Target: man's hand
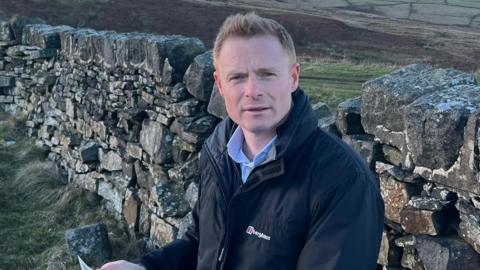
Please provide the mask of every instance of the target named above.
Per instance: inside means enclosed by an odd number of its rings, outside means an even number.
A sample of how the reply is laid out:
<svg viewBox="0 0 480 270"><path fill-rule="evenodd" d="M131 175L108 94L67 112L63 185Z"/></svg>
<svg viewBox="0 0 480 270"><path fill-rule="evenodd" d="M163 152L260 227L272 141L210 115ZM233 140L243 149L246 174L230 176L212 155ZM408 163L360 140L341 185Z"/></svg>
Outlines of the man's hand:
<svg viewBox="0 0 480 270"><path fill-rule="evenodd" d="M130 262L124 260L120 260L118 261L110 262L102 266L99 270L146 270L144 267L137 264L134 264Z"/></svg>

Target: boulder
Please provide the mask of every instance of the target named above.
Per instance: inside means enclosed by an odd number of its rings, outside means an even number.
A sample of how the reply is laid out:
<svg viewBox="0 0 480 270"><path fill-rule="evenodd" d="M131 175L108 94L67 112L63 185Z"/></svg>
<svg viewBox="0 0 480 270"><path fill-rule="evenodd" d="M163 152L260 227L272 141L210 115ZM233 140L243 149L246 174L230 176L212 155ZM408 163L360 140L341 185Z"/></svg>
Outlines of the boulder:
<svg viewBox="0 0 480 270"><path fill-rule="evenodd" d="M214 84L209 101L207 108L208 113L209 113L213 115L218 118L223 119L227 117L228 116L223 97L221 96L216 84Z"/></svg>
<svg viewBox="0 0 480 270"><path fill-rule="evenodd" d="M99 154L100 164L102 169L109 171L120 171L123 169L122 164L122 159L120 155L117 152L113 151L109 151L105 153L100 149Z"/></svg>
<svg viewBox="0 0 480 270"><path fill-rule="evenodd" d="M57 49L61 48L60 33L74 30L73 28L68 26L52 26L44 24L31 24L27 25L23 28L22 43L25 45L36 46L46 50L48 48L53 49Z"/></svg>
<svg viewBox="0 0 480 270"><path fill-rule="evenodd" d="M176 237L178 229L168 223L155 215L151 215L151 220L150 239L154 241L155 244L159 247L161 247L171 242L176 239Z"/></svg>
<svg viewBox="0 0 480 270"><path fill-rule="evenodd" d="M100 265L108 260L110 260L112 256L112 251L108 236L107 227L103 224L92 224L73 229L68 229L65 233L65 238L68 249L71 256L79 256L86 262L90 264Z"/></svg>
<svg viewBox="0 0 480 270"><path fill-rule="evenodd" d="M93 141L89 141L84 144L85 145L80 146L79 150L80 154L81 161L84 163L95 163L99 161L99 157L98 153L100 146L97 142Z"/></svg>
<svg viewBox="0 0 480 270"><path fill-rule="evenodd" d="M190 94L199 100L204 102L208 102L210 98L214 82L213 73L214 72L213 59L212 51L209 51L195 57L192 63L187 70L184 77L184 81L188 91Z"/></svg>
<svg viewBox="0 0 480 270"><path fill-rule="evenodd" d="M173 181L165 181L157 184L151 189L150 199L157 205L156 214L163 218L166 217L173 217L180 218L185 216L190 210L188 203L185 201L184 196L185 194L181 185Z"/></svg>
<svg viewBox="0 0 480 270"><path fill-rule="evenodd" d="M169 130L158 122L145 119L142 125L142 129L140 132L140 143L144 151L151 157L153 161L157 163L162 164L170 160L172 155L172 146L173 138Z"/></svg>
<svg viewBox="0 0 480 270"><path fill-rule="evenodd" d="M465 199L459 199L456 204L456 208L459 210L461 223L460 221L458 234L475 249L477 253L480 253L480 209L476 208Z"/></svg>
<svg viewBox="0 0 480 270"><path fill-rule="evenodd" d="M339 104L337 108L336 115L336 126L338 130L342 136L346 135L359 134L365 134L361 121L361 112L362 100L360 96L355 98L349 99Z"/></svg>
<svg viewBox="0 0 480 270"><path fill-rule="evenodd" d="M0 42L8 42L14 40L15 38L14 34L9 22L7 21L0 21Z"/></svg>
<svg viewBox="0 0 480 270"><path fill-rule="evenodd" d="M400 132L405 129L404 116L406 111L406 106L425 95L443 90L456 85L475 84L476 82L475 78L472 74L468 74L452 69L434 69L425 65L414 64L395 71L379 78L368 81L363 85L361 114L362 118L362 124L366 132L374 135L378 125L386 128L391 131Z"/></svg>
<svg viewBox="0 0 480 270"><path fill-rule="evenodd" d="M418 166L434 169L442 168L447 169L451 167L458 157L460 148L464 142L464 129L467 123L469 116L475 112L480 105L480 87L472 85L461 85L452 87L423 96L405 107L404 119L406 124L407 146L412 155L414 163Z"/></svg>

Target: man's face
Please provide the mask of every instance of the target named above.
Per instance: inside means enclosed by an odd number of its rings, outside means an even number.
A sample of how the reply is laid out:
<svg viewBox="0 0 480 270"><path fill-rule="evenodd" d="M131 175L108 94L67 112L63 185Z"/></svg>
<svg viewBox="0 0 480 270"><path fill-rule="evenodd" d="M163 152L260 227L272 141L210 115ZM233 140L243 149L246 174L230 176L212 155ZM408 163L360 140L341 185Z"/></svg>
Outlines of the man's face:
<svg viewBox="0 0 480 270"><path fill-rule="evenodd" d="M217 60L217 69L213 75L219 90L224 99L228 115L235 122L246 132L250 132L256 135L265 135L270 136L274 134L277 126L290 110L291 104L291 93L298 87L299 71L299 65L290 63L286 53L281 46L280 42L273 36L262 35L250 38L236 37L229 37L224 43Z"/></svg>

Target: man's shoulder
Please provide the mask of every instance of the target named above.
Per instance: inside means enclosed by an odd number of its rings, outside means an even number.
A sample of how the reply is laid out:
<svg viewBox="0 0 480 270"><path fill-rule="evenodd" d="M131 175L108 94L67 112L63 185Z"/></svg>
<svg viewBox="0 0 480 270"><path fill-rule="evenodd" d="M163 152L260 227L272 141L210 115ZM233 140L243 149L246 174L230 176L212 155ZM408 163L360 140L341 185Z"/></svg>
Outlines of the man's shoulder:
<svg viewBox="0 0 480 270"><path fill-rule="evenodd" d="M311 152L310 159L311 157L312 174L327 176L338 182L347 179L351 179L360 176L368 178L372 178L372 174L365 160L349 145L340 138L318 128L313 135L312 142L306 149Z"/></svg>

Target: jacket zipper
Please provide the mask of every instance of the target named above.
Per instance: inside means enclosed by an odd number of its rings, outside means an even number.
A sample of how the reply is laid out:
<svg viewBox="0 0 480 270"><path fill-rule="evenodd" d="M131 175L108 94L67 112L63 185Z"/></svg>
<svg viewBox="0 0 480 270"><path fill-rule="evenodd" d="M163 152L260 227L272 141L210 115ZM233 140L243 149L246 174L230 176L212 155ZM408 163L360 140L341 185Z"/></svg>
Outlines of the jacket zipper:
<svg viewBox="0 0 480 270"><path fill-rule="evenodd" d="M227 204L226 215L226 224L225 228L224 237L222 240L221 249L217 257L217 262L216 269L223 269L227 252L229 252L227 248L229 243L228 241L229 239L228 235L229 227L229 219L230 205L233 200L241 194L254 188L265 182L258 182L248 185L250 176L256 171L264 167L271 162L267 163L253 169L246 181L245 184L242 184L237 192L235 192L229 202L227 201L225 193L224 188L220 182L219 184L221 193L226 206ZM209 158L217 175L219 180L221 175L219 169L217 165L214 161L213 157L208 147L205 147ZM238 168L235 167L236 173L239 174ZM249 189L247 191L246 187L247 185Z"/></svg>
<svg viewBox="0 0 480 270"><path fill-rule="evenodd" d="M228 221L229 203L228 203L222 183L218 183L220 188L221 193L225 204L226 206L226 214L227 220L223 239L222 239L220 247L221 246L222 247L219 254L218 253L217 260L216 269L219 269L224 258L225 251L226 247L226 237L228 229ZM217 165L214 160L212 155L208 147L205 147L207 154L208 157L217 175L217 179L220 179L221 176L220 171Z"/></svg>

